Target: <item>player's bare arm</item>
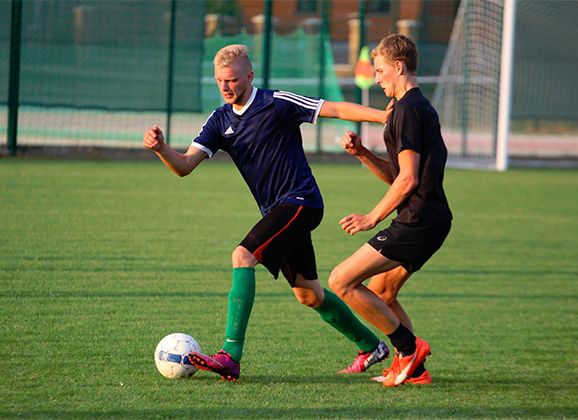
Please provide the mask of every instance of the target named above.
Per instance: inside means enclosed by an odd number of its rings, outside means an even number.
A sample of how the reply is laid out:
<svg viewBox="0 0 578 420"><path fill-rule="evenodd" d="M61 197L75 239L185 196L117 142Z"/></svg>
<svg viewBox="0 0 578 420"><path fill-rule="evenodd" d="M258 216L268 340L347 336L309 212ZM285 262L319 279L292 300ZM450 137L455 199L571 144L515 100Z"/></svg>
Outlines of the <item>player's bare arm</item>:
<svg viewBox="0 0 578 420"><path fill-rule="evenodd" d="M388 115L386 111L371 108L357 104L346 102L335 102L325 101L322 106L319 114L321 117L334 118L357 122L374 122L384 124Z"/></svg>
<svg viewBox="0 0 578 420"><path fill-rule="evenodd" d="M184 154L177 151L165 143L164 139L164 135L162 131L158 126L154 125L145 132L143 140L144 147L154 152L164 164L176 174L181 177L185 176L191 173L202 161L208 157L206 153L199 149L191 146Z"/></svg>
<svg viewBox="0 0 578 420"><path fill-rule="evenodd" d="M352 214L343 218L339 222L342 228L351 235L361 231L371 230L380 222L384 219L406 200L411 193L418 185L419 173L420 154L412 150L406 149L399 153L398 157L400 168L400 172L391 185L384 197L369 214L365 215L359 214Z"/></svg>
<svg viewBox="0 0 578 420"><path fill-rule="evenodd" d="M389 167L389 162L385 159L379 157L363 146L360 136L354 132L348 130L343 136L341 142L343 149L349 154L358 158L362 164L363 164L378 178L390 185L392 184L393 180Z"/></svg>
<svg viewBox="0 0 578 420"><path fill-rule="evenodd" d="M388 161L377 156L363 146L360 136L353 132L347 131L342 138L342 146L347 153L358 158L362 164L363 164L377 177L388 184L391 185L393 181ZM395 102L393 98L388 104L385 113L386 122L388 120L394 108Z"/></svg>

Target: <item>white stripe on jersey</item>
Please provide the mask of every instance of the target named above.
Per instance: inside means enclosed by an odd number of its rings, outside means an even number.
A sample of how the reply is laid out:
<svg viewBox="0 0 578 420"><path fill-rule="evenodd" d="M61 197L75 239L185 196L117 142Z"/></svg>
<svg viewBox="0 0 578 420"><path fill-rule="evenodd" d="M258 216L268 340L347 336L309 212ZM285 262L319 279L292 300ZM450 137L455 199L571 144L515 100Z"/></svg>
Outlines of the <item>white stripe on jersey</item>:
<svg viewBox="0 0 578 420"><path fill-rule="evenodd" d="M279 91L273 93L273 97L285 100L296 104L308 109L318 109L321 100L309 98L299 95L288 92Z"/></svg>
<svg viewBox="0 0 578 420"><path fill-rule="evenodd" d="M325 101L324 99L320 99L318 108L317 109L315 114L311 123L315 125L319 117L319 115L321 111L322 106Z"/></svg>
<svg viewBox="0 0 578 420"><path fill-rule="evenodd" d="M313 106L318 106L319 100L315 98L311 98L301 95L290 92L284 91L273 92L273 96L281 99L297 101L294 103L302 103L305 107L306 105Z"/></svg>
<svg viewBox="0 0 578 420"><path fill-rule="evenodd" d="M318 102L319 101L317 98L313 98L287 91L275 91L273 96L285 96L300 100L314 104Z"/></svg>
<svg viewBox="0 0 578 420"><path fill-rule="evenodd" d="M210 149L203 145L199 143L193 141L191 145L191 147L194 147L201 150L207 154L209 159L212 158L213 154L213 153Z"/></svg>

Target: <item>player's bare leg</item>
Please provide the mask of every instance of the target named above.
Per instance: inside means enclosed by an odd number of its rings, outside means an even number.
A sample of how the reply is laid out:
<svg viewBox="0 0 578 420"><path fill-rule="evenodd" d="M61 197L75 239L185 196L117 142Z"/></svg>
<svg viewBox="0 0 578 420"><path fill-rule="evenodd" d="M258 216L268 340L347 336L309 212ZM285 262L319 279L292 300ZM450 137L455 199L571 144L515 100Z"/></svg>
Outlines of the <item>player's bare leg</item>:
<svg viewBox="0 0 578 420"><path fill-rule="evenodd" d="M361 248L335 268L332 272L329 279L329 285L343 300L366 320L386 334L390 334L398 327L400 320L396 315L379 296L363 284L365 280L371 277L388 271L397 267L400 263L387 259L368 244L364 244Z"/></svg>
<svg viewBox="0 0 578 420"><path fill-rule="evenodd" d="M404 267L401 265L386 272L375 275L371 278L367 286L372 291L384 301L395 314L403 325L411 331L413 332L413 329L411 320L397 299L397 296L401 288L411 275Z"/></svg>
<svg viewBox="0 0 578 420"><path fill-rule="evenodd" d="M324 300L325 294L323 287L318 280L307 280L300 274L296 274L294 285L292 288L293 292L299 303L312 308L316 308L320 306Z"/></svg>
<svg viewBox="0 0 578 420"><path fill-rule="evenodd" d="M332 271L329 281L330 287L346 302L363 317L386 334L398 350L392 365L386 372L383 382L384 386L396 386L405 382L424 361L430 352L429 344L412 333L400 320L396 312L409 318L399 303L394 305L394 310L372 290L363 285L363 281L378 274L396 269L400 264L383 256L370 245L366 244ZM389 281L380 285L382 295L386 295L393 303L400 288L409 276L389 276L381 277L382 281L388 279ZM378 281L377 277L373 287L378 289Z"/></svg>

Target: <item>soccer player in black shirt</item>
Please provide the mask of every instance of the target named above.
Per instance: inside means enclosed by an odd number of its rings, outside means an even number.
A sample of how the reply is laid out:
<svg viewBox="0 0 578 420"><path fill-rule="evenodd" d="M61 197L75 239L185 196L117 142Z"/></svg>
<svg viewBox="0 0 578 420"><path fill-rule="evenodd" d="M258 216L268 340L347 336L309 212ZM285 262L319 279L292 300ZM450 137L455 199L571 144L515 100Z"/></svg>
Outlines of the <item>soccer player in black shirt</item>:
<svg viewBox="0 0 578 420"><path fill-rule="evenodd" d="M323 215L323 200L304 153L300 128L301 123L315 123L318 117L342 118L354 121L385 122L386 112L344 102L331 102L287 92L259 89L253 86L254 75L245 45L232 45L219 50L214 59L215 80L225 103L210 115L187 151L181 154L165 143L162 130L156 125L145 132L143 146L153 151L167 167L180 176L189 175L202 162L221 150L229 154L246 182L259 207L262 217L248 233L232 253L233 276L228 305L227 325L223 347L216 354L208 355L193 352L189 356L191 363L202 369L217 373L225 380L235 381L239 376L245 336L255 296L255 266L260 263L266 267L275 278L282 272L299 302L314 309L328 323L356 345L359 350L357 358L340 373L361 373L388 356L389 351L385 343L355 317L347 305L333 293L323 288L318 280L315 257L311 233L320 223Z"/></svg>
<svg viewBox="0 0 578 420"><path fill-rule="evenodd" d="M392 98L386 109L389 114L384 129L384 139L387 151L387 159L382 159L365 148L357 134L348 131L341 141L346 152L356 157L376 176L390 186L383 198L369 214L352 214L340 220L341 227L351 235L372 229L392 213L398 211L390 226L379 232L352 255L333 270L329 279L329 285L343 300L364 318L387 335L395 348L396 354L390 368L383 371L383 375L372 379L391 387L404 383L431 384L431 376L423 363L430 352L430 345L424 340L414 335L411 320L397 299L398 292L408 278L422 266L441 246L450 231L452 216L443 188L443 181L447 152L441 133L437 112L419 90L416 74L418 54L415 44L404 35L389 35L372 52L376 82L383 89L386 96ZM367 287L362 283L370 278Z"/></svg>

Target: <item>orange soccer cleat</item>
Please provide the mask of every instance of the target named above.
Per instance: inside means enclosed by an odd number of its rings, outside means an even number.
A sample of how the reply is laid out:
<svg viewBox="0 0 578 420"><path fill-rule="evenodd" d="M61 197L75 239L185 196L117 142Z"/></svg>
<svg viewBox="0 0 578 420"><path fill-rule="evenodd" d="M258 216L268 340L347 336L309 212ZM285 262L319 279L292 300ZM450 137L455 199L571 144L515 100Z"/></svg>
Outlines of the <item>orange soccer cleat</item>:
<svg viewBox="0 0 578 420"><path fill-rule="evenodd" d="M389 387L397 386L407 381L418 366L425 361L426 357L431 354L430 344L416 336L416 348L415 353L405 356L400 353L397 353L390 368L383 373L383 380L379 380L378 382L382 382L384 386ZM412 383L416 384L417 379L425 380L425 373L414 379Z"/></svg>

